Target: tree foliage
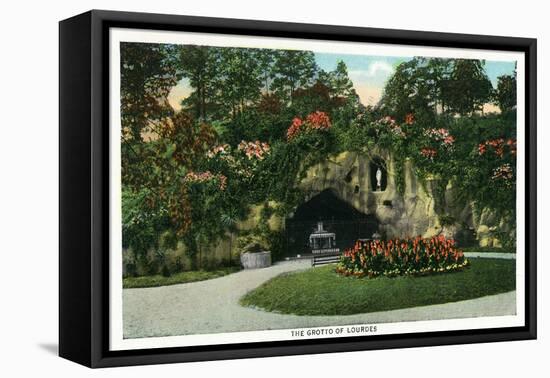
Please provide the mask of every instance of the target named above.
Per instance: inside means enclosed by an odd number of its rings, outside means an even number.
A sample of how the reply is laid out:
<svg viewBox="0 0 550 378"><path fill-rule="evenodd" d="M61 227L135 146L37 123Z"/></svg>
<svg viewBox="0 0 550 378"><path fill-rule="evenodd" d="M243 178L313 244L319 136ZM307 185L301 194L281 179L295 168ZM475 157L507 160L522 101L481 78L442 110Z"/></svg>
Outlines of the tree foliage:
<svg viewBox="0 0 550 378"><path fill-rule="evenodd" d="M121 85L120 89L121 103L121 118L122 128L126 137L135 141L140 141L143 134L156 130L157 122L174 113L167 100L167 96L178 80L177 66L174 57L174 48L168 45L135 43L122 43L121 48Z"/></svg>
<svg viewBox="0 0 550 378"><path fill-rule="evenodd" d="M493 95L494 101L503 113L509 112L515 108L517 103L517 89L516 76L515 71L513 75L503 75L498 78L497 87Z"/></svg>
<svg viewBox="0 0 550 378"><path fill-rule="evenodd" d="M213 47L205 46L186 45L178 48L179 52L178 66L184 77L188 79L190 84L194 90L189 97L185 99L182 105L191 111L194 117L201 120L206 120L207 114L215 104L213 100L218 89L217 73L219 60L219 50Z"/></svg>
<svg viewBox="0 0 550 378"><path fill-rule="evenodd" d="M132 249L138 258L151 250L161 251L181 243L194 261L227 232L234 232L237 223L247 217L251 205L263 205L262 226L265 240L280 241L280 235L269 234L266 214L273 211L286 215L305 197L298 184L310 166L341 150L368 153L375 147L390 150L397 161L395 173L398 177L405 159L412 159L420 177L436 177L444 184L452 181L466 200L504 211L515 198L515 125L513 116L478 114L492 92L482 61L417 57L399 65L387 83L380 103L374 110L361 104L344 62L339 61L332 72L318 69L313 52L305 51L123 43L121 47L121 75L123 244ZM502 76L492 97L503 111L513 113L515 102L515 77ZM171 109L167 99L171 90L183 78L190 84L191 92L178 111ZM275 210L268 207L268 203L277 203Z"/></svg>
<svg viewBox="0 0 550 378"><path fill-rule="evenodd" d="M396 119L403 120L406 114L413 113L419 118L434 119L435 114L442 113L447 114L470 115L483 109L483 105L489 102L492 90L492 85L484 70L484 61L468 59L450 59L417 57L399 65L385 87L381 105L383 111L396 117Z"/></svg>
<svg viewBox="0 0 550 378"><path fill-rule="evenodd" d="M484 104L488 103L490 99L492 88L491 83L484 70L484 61L471 59L455 59L453 62L453 68L449 77L446 79L442 96L448 107L448 111L462 115L467 115L483 109Z"/></svg>
<svg viewBox="0 0 550 378"><path fill-rule="evenodd" d="M302 87L312 84L318 68L315 62L314 54L308 51L290 50L279 50L275 55L275 59L272 74L272 82L270 88L282 99L291 103L296 89Z"/></svg>

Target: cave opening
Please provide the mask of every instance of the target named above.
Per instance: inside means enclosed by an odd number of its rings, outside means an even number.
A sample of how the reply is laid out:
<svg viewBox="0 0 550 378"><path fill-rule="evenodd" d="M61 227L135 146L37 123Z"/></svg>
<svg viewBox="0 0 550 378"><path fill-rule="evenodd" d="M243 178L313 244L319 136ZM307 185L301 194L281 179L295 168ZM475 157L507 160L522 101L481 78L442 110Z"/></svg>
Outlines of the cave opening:
<svg viewBox="0 0 550 378"><path fill-rule="evenodd" d="M318 222L322 222L325 231L336 234L336 246L342 251L353 246L358 239L369 239L378 229L378 222L375 216L361 212L347 202L338 197L332 189L326 189L297 207L292 217L286 218L286 232L287 256L306 255L311 253L309 242L309 236L318 228Z"/></svg>

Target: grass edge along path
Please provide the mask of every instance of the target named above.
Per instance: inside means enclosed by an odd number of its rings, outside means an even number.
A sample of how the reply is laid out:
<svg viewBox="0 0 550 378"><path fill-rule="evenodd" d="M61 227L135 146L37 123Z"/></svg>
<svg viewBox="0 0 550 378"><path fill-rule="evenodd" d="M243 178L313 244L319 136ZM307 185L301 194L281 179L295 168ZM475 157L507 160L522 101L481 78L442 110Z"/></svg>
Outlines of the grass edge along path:
<svg viewBox="0 0 550 378"><path fill-rule="evenodd" d="M123 278L123 288L139 288L156 287L201 281L220 277L239 271L239 267L233 266L235 267L225 267L213 270L209 270L187 271L173 274L167 277L161 275L130 277Z"/></svg>
<svg viewBox="0 0 550 378"><path fill-rule="evenodd" d="M484 252L493 253L508 253L513 254L517 253L515 248L493 247L465 247L460 249L464 252L471 252L486 253Z"/></svg>
<svg viewBox="0 0 550 378"><path fill-rule="evenodd" d="M345 277L334 272L335 265L313 268L302 271L282 274L270 280L248 293L239 300L241 305L278 313L301 315L347 315L392 310L461 301L515 290L515 260L484 258L470 258L471 265L463 271L435 274L427 276L401 276L393 278L381 277L371 279L365 278Z"/></svg>

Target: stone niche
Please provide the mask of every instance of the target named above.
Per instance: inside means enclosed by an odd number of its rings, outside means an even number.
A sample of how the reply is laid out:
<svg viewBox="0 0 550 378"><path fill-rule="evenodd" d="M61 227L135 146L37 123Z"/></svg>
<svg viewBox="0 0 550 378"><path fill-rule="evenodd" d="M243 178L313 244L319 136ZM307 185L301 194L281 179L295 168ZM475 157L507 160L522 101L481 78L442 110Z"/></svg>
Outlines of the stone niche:
<svg viewBox="0 0 550 378"><path fill-rule="evenodd" d="M473 238L478 230L487 234L492 226L494 228L502 225L502 220L492 219L486 214L475 216L471 204L460 202L454 194L450 182L444 189L444 196L434 196L436 186L440 184L436 178L429 178L421 183L414 172L414 168L410 160L406 160L403 167L404 181L404 193L397 192L395 176L395 162L390 153L383 150L376 149L367 153L344 152L329 157L323 162L309 168L299 186L307 193L306 201L329 188L339 198L366 215L374 215L379 223L380 232L387 237L403 237L419 235L430 237L441 233L447 236L466 241ZM377 187L376 172L379 168L382 174L381 187ZM486 235L481 243L498 245L498 241L487 239Z"/></svg>

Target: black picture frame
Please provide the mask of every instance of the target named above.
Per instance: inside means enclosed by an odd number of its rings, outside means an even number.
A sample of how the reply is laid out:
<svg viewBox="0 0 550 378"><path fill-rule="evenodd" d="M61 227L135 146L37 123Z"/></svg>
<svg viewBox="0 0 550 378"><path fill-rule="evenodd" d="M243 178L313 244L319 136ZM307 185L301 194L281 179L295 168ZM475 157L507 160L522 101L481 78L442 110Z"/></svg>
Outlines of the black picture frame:
<svg viewBox="0 0 550 378"><path fill-rule="evenodd" d="M59 352L60 356L90 367L101 367L289 355L380 349L534 339L536 335L536 82L537 39L336 26L153 14L92 10L59 23L59 90L59 187ZM312 39L496 50L525 52L526 63L525 102L526 150L526 203L525 326L521 327L322 339L113 351L108 349L109 313L108 253L109 249L109 90L109 29L113 27Z"/></svg>

